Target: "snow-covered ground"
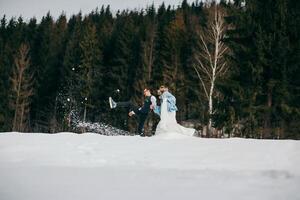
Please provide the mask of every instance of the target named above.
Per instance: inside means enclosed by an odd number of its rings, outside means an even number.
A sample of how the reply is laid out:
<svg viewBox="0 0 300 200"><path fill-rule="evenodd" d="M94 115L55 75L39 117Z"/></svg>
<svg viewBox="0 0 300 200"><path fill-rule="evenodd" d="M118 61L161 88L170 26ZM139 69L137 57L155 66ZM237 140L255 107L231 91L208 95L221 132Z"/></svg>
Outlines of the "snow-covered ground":
<svg viewBox="0 0 300 200"><path fill-rule="evenodd" d="M235 138L231 139L208 139L188 137L159 136L147 138L135 136L106 136L89 133L84 134L62 133L58 134L8 133L0 133L0 200L86 200L90 199L105 200L115 199L134 200L152 200L156 199L169 200L187 200L200 199L211 200L215 199L230 200L300 200L300 141L284 140L256 140Z"/></svg>

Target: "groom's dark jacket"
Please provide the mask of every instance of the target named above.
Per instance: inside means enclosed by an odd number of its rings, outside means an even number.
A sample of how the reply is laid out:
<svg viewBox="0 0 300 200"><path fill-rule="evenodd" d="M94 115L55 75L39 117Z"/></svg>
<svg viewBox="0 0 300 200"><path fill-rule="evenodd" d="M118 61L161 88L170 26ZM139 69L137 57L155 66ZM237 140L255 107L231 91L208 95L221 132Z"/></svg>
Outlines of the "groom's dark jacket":
<svg viewBox="0 0 300 200"><path fill-rule="evenodd" d="M150 111L150 105L152 104L151 100L151 96L147 97L149 96L145 97L144 103L143 106L139 108L139 112L142 114L148 114Z"/></svg>

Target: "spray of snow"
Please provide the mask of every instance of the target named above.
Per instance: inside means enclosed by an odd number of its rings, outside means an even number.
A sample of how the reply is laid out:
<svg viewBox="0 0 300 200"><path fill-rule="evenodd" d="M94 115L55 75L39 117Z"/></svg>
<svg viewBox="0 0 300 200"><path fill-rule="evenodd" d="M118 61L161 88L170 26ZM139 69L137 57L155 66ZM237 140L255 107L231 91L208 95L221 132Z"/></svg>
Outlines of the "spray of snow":
<svg viewBox="0 0 300 200"><path fill-rule="evenodd" d="M79 121L76 123L76 127L80 129L84 129L86 132L90 132L97 133L103 135L110 136L127 135L133 135L126 131L125 131L104 123L97 123L83 122Z"/></svg>

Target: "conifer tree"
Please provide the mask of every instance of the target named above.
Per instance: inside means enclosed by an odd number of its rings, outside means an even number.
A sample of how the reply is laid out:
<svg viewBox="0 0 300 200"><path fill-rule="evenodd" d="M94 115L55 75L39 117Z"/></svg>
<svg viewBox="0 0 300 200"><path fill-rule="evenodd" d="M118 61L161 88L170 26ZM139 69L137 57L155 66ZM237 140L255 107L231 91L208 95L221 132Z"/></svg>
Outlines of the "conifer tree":
<svg viewBox="0 0 300 200"><path fill-rule="evenodd" d="M7 96L8 96L8 92L7 88L9 88L9 68L7 65L7 55L5 54L9 53L5 50L7 48L6 44L7 38L7 32L6 28L7 24L7 21L5 16L1 19L0 32L0 97L2 100L0 104L0 131L8 131L8 126L10 117L9 114L9 110L7 109L8 105L8 101Z"/></svg>
<svg viewBox="0 0 300 200"><path fill-rule="evenodd" d="M132 52L133 43L134 35L134 26L132 18L125 11L117 14L117 18L114 27L111 37L110 44L107 48L104 54L105 63L105 75L103 80L106 84L104 90L106 94L106 100L108 97L108 95L112 95L113 91L120 90L122 95L122 99L116 99L119 100L128 100L131 96L133 77L132 73L134 72L132 66L134 56ZM117 125L123 128L127 129L127 118L126 114L121 118L119 114L116 119L117 113L111 112L112 116L111 119L115 125Z"/></svg>
<svg viewBox="0 0 300 200"><path fill-rule="evenodd" d="M96 27L87 20L83 35L83 39L81 40L79 45L81 49L80 73L81 75L80 79L81 95L82 101L84 105L84 110L83 119L84 123L86 120L87 108L93 108L92 96L94 91L95 83L96 79L102 79L101 72L100 64L102 55L100 50L96 33Z"/></svg>

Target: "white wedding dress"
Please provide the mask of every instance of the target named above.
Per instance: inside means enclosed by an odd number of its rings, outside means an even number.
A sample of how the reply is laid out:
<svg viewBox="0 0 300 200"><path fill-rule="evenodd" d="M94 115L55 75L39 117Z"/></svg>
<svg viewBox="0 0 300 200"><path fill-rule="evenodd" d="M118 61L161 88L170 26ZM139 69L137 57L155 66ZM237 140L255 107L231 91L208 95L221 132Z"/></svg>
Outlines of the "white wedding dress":
<svg viewBox="0 0 300 200"><path fill-rule="evenodd" d="M186 128L178 124L176 120L176 112L168 112L167 107L167 100L165 97L161 105L161 118L159 123L157 126L156 130L155 135L160 136L174 137L189 136L193 136L195 132L195 129L191 128Z"/></svg>

